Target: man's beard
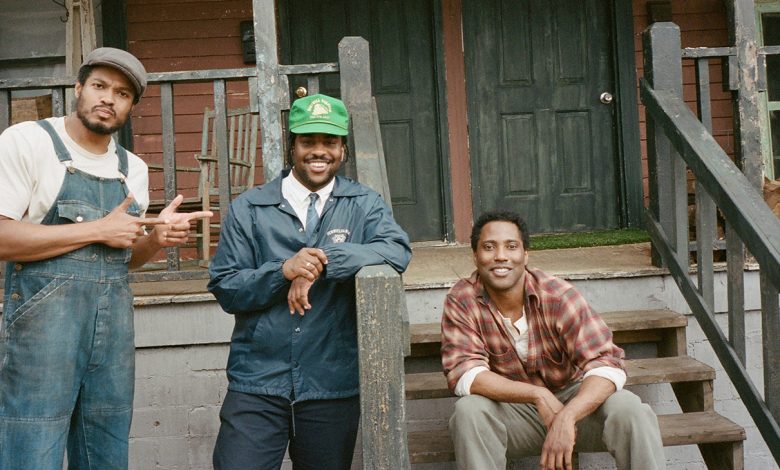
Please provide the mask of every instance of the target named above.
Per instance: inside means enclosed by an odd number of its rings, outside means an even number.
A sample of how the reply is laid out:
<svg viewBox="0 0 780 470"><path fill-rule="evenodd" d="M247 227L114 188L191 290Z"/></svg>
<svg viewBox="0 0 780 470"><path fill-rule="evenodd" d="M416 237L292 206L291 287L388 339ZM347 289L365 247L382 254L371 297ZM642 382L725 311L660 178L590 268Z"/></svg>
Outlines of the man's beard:
<svg viewBox="0 0 780 470"><path fill-rule="evenodd" d="M97 134L104 135L110 135L122 128L127 120L127 116L124 120L118 120L116 125L111 127L101 122L90 122L79 106L77 104L77 116L85 127L89 130Z"/></svg>

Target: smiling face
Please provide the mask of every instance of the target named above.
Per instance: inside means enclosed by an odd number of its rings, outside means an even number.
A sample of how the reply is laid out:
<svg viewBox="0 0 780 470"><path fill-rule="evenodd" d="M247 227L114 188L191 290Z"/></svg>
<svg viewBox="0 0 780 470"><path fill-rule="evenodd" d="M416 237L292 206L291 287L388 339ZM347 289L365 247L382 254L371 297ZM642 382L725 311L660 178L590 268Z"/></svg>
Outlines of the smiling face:
<svg viewBox="0 0 780 470"><path fill-rule="evenodd" d="M345 149L343 140L341 136L316 133L318 134L300 134L295 136L292 149L292 155L293 173L296 179L312 192L316 191L327 185L335 176L342 163Z"/></svg>
<svg viewBox="0 0 780 470"><path fill-rule="evenodd" d="M482 228L474 252L474 261L481 281L488 293L493 297L514 291L523 292L528 252L523 244L520 229L514 223L506 221L495 221L485 224Z"/></svg>
<svg viewBox="0 0 780 470"><path fill-rule="evenodd" d="M124 74L114 68L102 66L95 66L83 83L77 82L75 86L75 94L77 98L77 104L76 115L87 129L97 134L108 135L120 129L128 119L133 106L135 88Z"/></svg>

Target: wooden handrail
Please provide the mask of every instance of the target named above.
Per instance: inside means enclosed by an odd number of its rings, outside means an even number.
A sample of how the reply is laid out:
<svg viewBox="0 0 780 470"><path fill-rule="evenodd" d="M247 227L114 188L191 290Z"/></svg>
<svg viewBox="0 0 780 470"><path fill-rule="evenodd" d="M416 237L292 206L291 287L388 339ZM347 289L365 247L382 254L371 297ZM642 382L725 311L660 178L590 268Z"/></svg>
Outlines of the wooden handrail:
<svg viewBox="0 0 780 470"><path fill-rule="evenodd" d="M780 333L780 310L778 300L780 284L780 220L773 214L749 179L731 160L709 132L709 103L698 106L704 123L699 121L683 100L679 27L671 23L655 23L644 32L645 76L640 85L640 95L647 112L648 160L650 167L651 204L646 216L646 225L653 243L653 250L668 267L683 296L740 396L775 460L780 463L780 347L775 340ZM761 291L764 383L764 399L753 384L745 366L744 289L744 249L745 245L759 263ZM710 204L714 201L725 219L728 272L729 340L723 333L715 319L711 251L713 247ZM697 212L697 221L705 221L705 243L697 239L697 272L707 272L695 286L689 275L686 167L696 179L696 200L709 214L701 218ZM726 50L690 52L689 48L683 55L705 58L731 51ZM700 62L697 72L703 72L708 63ZM696 78L708 82L708 75L699 73ZM699 99L709 99L706 93L699 93ZM745 99L746 90L739 90L741 99Z"/></svg>

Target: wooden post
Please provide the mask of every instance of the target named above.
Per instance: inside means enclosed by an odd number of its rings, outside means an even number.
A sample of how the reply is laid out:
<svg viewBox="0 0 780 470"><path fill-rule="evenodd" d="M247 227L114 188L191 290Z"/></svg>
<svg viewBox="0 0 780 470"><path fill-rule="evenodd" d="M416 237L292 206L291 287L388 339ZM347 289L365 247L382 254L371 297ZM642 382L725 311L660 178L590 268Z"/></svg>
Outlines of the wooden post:
<svg viewBox="0 0 780 470"><path fill-rule="evenodd" d="M92 0L67 0L66 7L68 11L68 21L66 27L66 74L72 77L76 76L84 57L90 52L96 48L96 38ZM68 111L73 110L75 105L73 90L69 88L66 94L66 107Z"/></svg>
<svg viewBox="0 0 780 470"><path fill-rule="evenodd" d="M213 144L216 151L217 159L217 170L219 201L220 220L224 224L231 201L231 189L229 151L227 129L227 110L226 83L224 79L213 81L214 99L214 140Z"/></svg>
<svg viewBox="0 0 780 470"><path fill-rule="evenodd" d="M276 23L276 0L253 0L255 51L257 74L257 98L260 104L259 110L262 144L262 157L265 181L267 182L279 175L283 168L284 162L281 142L283 138L281 118L282 103L289 90L284 90L285 80L281 80L279 73L278 51Z"/></svg>
<svg viewBox="0 0 780 470"><path fill-rule="evenodd" d="M342 98L351 116L352 138L354 142L353 150L358 180L378 192L390 207L391 200L388 182L382 170L384 163L380 161L383 156L381 138L379 134L378 116L374 112L371 90L371 79L369 45L365 39L358 37L345 37L339 44L339 63Z"/></svg>
<svg viewBox="0 0 780 470"><path fill-rule="evenodd" d="M11 118L11 108L12 104L11 91L9 90L0 90L0 132L4 131L8 127L10 126Z"/></svg>
<svg viewBox="0 0 780 470"><path fill-rule="evenodd" d="M780 421L780 344L777 339L778 332L780 332L780 306L778 302L778 287L762 271L760 276L762 323L763 362L764 372L764 395L767 405L775 420Z"/></svg>
<svg viewBox="0 0 780 470"><path fill-rule="evenodd" d="M677 257L681 264L688 265L687 180L685 164L674 149L662 128L658 129L649 113L646 118L650 199L650 210L665 232L672 243ZM643 44L645 79L653 89L670 93L674 96L683 99L680 31L678 26L672 23L653 23L643 34ZM662 261L654 248L652 253L654 264L661 265Z"/></svg>
<svg viewBox="0 0 780 470"><path fill-rule="evenodd" d="M358 272L355 282L357 312L362 440L363 469L393 469L401 470L410 469L405 418L404 360L402 350L404 338L401 326L403 313L407 309L400 275L387 265L366 266Z"/></svg>
<svg viewBox="0 0 780 470"><path fill-rule="evenodd" d="M161 107L163 159L164 188L164 196L166 205L172 201L177 195L177 182L175 152L175 135L173 103L174 99L173 86L171 82L165 82L160 85L161 97ZM180 268L179 246L166 248L167 268L170 271L178 271Z"/></svg>
<svg viewBox="0 0 780 470"><path fill-rule="evenodd" d="M756 39L756 27L755 6L753 0L725 0L730 19L729 29L730 39L735 46L736 78L738 87L734 104L735 130L738 137L735 141L737 151L738 165L754 187L760 192L763 185L762 129L758 100L758 59Z"/></svg>
<svg viewBox="0 0 780 470"><path fill-rule="evenodd" d="M696 252L698 285L699 291L710 309L714 311L714 284L713 261L713 244L717 230L716 209L714 202L698 179L695 186L696 234ZM709 133L712 134L712 122L709 71L709 59L705 58L696 59L697 102L700 120Z"/></svg>

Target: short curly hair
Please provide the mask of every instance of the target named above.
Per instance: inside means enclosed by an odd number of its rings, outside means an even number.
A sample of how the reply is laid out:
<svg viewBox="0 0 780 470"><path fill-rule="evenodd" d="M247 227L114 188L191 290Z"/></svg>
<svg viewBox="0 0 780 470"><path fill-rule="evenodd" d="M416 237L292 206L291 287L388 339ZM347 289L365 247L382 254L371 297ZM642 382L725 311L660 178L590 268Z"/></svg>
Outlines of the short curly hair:
<svg viewBox="0 0 780 470"><path fill-rule="evenodd" d="M511 211L500 211L489 211L481 214L473 226L470 239L472 251L476 252L477 246L482 228L489 223L499 221L514 223L519 229L524 249L527 250L530 248L530 239L526 222L518 213Z"/></svg>

